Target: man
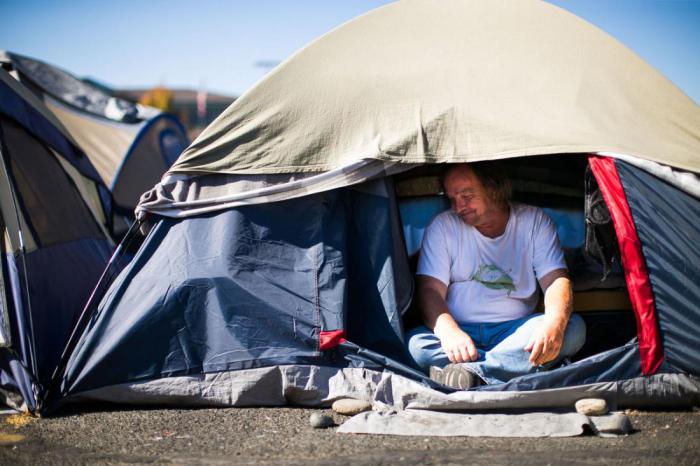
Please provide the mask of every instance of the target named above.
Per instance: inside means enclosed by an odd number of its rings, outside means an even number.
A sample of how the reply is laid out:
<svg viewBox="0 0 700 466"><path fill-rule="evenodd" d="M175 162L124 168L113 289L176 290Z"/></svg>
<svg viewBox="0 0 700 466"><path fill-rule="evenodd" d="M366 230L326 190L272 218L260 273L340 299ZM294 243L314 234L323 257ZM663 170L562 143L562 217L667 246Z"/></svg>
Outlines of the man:
<svg viewBox="0 0 700 466"><path fill-rule="evenodd" d="M585 325L578 315L572 315L572 290L563 255L553 223L540 208L510 202L510 183L493 163L471 165L463 164L454 166L445 174L443 186L452 208L436 216L425 231L417 272L417 297L425 325L412 330L407 335L408 348L417 363L436 381L459 388L504 382L515 377L546 368L577 352L585 341ZM544 292L544 314L533 314L539 297L538 284Z"/></svg>

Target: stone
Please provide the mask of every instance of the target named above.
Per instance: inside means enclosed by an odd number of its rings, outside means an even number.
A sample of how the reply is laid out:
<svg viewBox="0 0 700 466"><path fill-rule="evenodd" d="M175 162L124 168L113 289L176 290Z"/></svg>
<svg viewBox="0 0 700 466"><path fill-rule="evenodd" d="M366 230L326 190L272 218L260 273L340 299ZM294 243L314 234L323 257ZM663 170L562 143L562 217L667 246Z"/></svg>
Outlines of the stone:
<svg viewBox="0 0 700 466"><path fill-rule="evenodd" d="M326 428L336 425L332 417L328 415L320 413L312 413L309 419L310 425L314 428Z"/></svg>
<svg viewBox="0 0 700 466"><path fill-rule="evenodd" d="M333 411L339 414L350 416L358 414L362 412L368 411L372 409L371 404L367 401L348 398L344 398L335 401L332 405Z"/></svg>
<svg viewBox="0 0 700 466"><path fill-rule="evenodd" d="M580 414L588 416L600 416L606 414L608 411L608 407L606 402L604 399L596 398L587 398L585 399L578 400L575 404L576 411Z"/></svg>
<svg viewBox="0 0 700 466"><path fill-rule="evenodd" d="M614 412L607 415L601 416L594 416L589 418L593 424L598 434L603 436L608 435L626 435L633 430L630 420L624 413L618 412Z"/></svg>

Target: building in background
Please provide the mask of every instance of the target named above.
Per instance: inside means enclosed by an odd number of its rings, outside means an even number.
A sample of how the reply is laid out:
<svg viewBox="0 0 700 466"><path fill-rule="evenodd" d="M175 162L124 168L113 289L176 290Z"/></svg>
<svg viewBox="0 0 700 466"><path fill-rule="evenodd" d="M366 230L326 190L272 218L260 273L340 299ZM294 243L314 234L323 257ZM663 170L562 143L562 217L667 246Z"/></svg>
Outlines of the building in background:
<svg viewBox="0 0 700 466"><path fill-rule="evenodd" d="M173 114L182 122L186 129L191 141L236 99L235 97L212 93L200 90L182 89L169 89L160 85L150 89L124 89L114 91L115 95L124 99L155 107Z"/></svg>

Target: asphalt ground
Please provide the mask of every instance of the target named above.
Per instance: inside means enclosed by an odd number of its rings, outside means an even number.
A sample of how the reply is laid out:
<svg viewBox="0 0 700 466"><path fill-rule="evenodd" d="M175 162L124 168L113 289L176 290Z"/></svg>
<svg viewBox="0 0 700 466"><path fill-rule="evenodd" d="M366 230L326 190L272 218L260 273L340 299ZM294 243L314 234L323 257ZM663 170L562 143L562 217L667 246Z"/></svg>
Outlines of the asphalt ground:
<svg viewBox="0 0 700 466"><path fill-rule="evenodd" d="M331 411L292 408L139 409L110 406L87 406L78 411L64 411L53 417L40 419L14 414L0 415L0 465L66 464L169 464L312 465L351 465L444 464L448 465L555 464L700 465L700 411L656 412L626 411L635 430L628 437L600 438L592 435L564 438L515 438L415 437L339 434L334 427L316 430L310 426L309 417L313 412L331 414L338 425L348 419Z"/></svg>

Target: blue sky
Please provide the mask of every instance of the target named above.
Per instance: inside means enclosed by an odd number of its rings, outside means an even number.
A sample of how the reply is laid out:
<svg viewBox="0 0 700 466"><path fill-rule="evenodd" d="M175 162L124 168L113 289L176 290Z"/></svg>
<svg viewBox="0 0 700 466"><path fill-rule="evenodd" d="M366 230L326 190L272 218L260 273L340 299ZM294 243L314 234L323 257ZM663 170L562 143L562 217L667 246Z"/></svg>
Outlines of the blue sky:
<svg viewBox="0 0 700 466"><path fill-rule="evenodd" d="M94 1L0 0L0 16L4 18L0 34L0 48L36 57L80 75L93 77L114 87L148 87L160 84L176 87L198 88L203 85L212 91L237 95L253 85L266 71L258 62L279 62L318 36L358 15L389 2L385 0L262 0L235 1L133 0ZM700 103L700 0L550 0L603 29L629 47L664 74L696 101Z"/></svg>

